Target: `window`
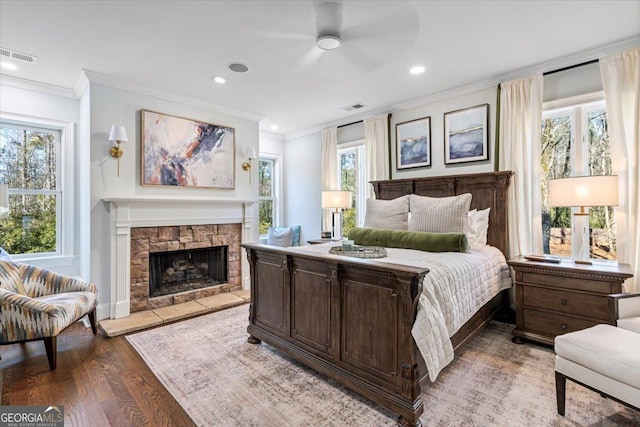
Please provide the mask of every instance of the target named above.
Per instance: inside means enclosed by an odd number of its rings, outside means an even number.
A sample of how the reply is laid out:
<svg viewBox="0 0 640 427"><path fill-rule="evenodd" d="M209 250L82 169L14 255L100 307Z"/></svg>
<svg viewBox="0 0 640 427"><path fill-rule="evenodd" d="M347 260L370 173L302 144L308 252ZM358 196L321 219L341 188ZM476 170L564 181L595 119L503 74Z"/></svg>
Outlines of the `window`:
<svg viewBox="0 0 640 427"><path fill-rule="evenodd" d="M60 175L61 168L61 146L62 134L60 129L53 129L25 123L2 121L0 125L0 181L7 183L9 187L10 217L0 221L0 240L4 249L13 254L45 254L49 255L62 253L62 191Z"/></svg>
<svg viewBox="0 0 640 427"><path fill-rule="evenodd" d="M347 235L350 229L356 226L361 226L364 222L364 218L366 206L367 190L365 146L361 140L357 142L349 144L343 144L343 148L338 148L338 158L340 169L340 188L344 191L349 191L353 193L352 208L343 210L342 215L343 222L342 227L342 232L343 236Z"/></svg>
<svg viewBox="0 0 640 427"><path fill-rule="evenodd" d="M555 101L543 111L541 151L542 201L542 221L544 253L565 256L578 256L572 248L572 208L564 207L549 207L548 196L548 180L573 176L598 175L611 175L612 171L605 102L600 95L597 101L594 95L563 101ZM590 223L588 233L590 252L590 258L616 260L616 250L615 219L613 207L603 206L589 208Z"/></svg>
<svg viewBox="0 0 640 427"><path fill-rule="evenodd" d="M277 217L276 212L277 205L276 192L276 163L275 159L265 158L259 158L259 169L258 173L259 177L259 233L262 237L266 235L270 226L274 226Z"/></svg>

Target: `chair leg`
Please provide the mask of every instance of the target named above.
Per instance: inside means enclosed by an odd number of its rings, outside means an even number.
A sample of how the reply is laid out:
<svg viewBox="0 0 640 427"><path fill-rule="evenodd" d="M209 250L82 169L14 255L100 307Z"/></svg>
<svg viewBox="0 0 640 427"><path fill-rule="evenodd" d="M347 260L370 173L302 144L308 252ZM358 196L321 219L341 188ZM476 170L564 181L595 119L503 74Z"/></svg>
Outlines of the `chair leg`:
<svg viewBox="0 0 640 427"><path fill-rule="evenodd" d="M96 322L96 309L94 308L93 310L88 313L88 315L90 322L93 334L95 335L97 333Z"/></svg>
<svg viewBox="0 0 640 427"><path fill-rule="evenodd" d="M48 360L50 368L50 370L55 370L57 362L57 335L52 337L48 337L44 338L44 342Z"/></svg>
<svg viewBox="0 0 640 427"><path fill-rule="evenodd" d="M566 386L566 376L556 371L555 373L556 385L557 410L559 415L564 416L565 414L565 408Z"/></svg>

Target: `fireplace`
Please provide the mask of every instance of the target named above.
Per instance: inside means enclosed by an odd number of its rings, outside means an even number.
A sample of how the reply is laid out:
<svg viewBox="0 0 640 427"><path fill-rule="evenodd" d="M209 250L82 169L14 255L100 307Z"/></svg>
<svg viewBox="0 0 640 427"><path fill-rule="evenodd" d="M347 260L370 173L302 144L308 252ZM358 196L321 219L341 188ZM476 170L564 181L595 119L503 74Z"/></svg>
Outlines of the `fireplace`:
<svg viewBox="0 0 640 427"><path fill-rule="evenodd" d="M228 282L228 271L227 267L228 253L228 246L218 246L209 248L173 251L150 254L149 263L150 276L149 281L149 297L156 297L223 284Z"/></svg>
<svg viewBox="0 0 640 427"><path fill-rule="evenodd" d="M130 312L155 309L241 289L241 241L242 225L238 223L216 224L148 227L131 227L130 274Z"/></svg>

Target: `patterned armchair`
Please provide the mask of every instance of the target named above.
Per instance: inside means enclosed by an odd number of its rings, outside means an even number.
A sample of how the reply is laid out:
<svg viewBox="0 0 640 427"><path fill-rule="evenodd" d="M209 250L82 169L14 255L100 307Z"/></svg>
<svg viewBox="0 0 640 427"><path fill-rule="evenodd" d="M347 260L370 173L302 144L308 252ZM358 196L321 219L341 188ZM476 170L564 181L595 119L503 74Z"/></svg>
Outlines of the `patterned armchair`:
<svg viewBox="0 0 640 427"><path fill-rule="evenodd" d="M49 364L51 370L56 369L57 337L61 331L88 313L93 333L96 334L95 311L97 300L97 288L92 284L33 266L0 260L0 345L38 340L44 340Z"/></svg>

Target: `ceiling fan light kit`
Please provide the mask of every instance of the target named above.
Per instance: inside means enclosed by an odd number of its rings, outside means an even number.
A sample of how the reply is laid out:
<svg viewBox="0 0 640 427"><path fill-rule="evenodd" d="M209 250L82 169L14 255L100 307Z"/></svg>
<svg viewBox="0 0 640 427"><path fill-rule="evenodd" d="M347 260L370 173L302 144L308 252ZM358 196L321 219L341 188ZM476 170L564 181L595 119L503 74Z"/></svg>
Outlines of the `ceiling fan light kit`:
<svg viewBox="0 0 640 427"><path fill-rule="evenodd" d="M341 46L341 41L339 35L319 35L316 43L318 47L324 50L332 50L337 48Z"/></svg>

